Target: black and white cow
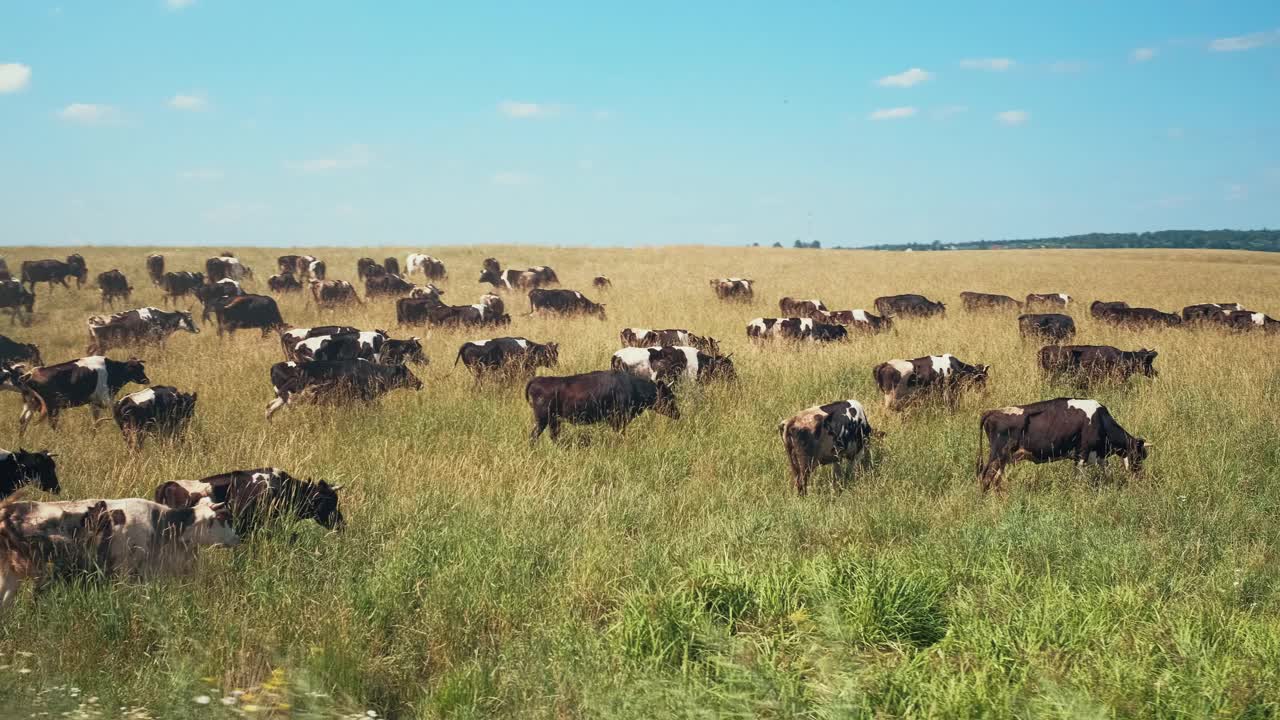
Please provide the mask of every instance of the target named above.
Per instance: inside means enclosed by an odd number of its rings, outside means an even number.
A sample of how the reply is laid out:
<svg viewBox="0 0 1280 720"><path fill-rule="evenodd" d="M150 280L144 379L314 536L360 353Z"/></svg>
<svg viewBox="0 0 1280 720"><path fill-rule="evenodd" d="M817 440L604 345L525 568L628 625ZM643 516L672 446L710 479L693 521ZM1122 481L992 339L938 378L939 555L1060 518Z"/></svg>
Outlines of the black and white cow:
<svg viewBox="0 0 1280 720"><path fill-rule="evenodd" d="M1025 299L1025 305L1029 308L1037 306L1051 306L1065 308L1070 304L1071 298L1068 294L1062 293L1029 293Z"/></svg>
<svg viewBox="0 0 1280 720"><path fill-rule="evenodd" d="M887 317L894 316L929 317L937 315L945 316L945 303L932 301L922 295L916 294L901 294L890 296L884 296L877 298L874 302L874 306L880 314Z"/></svg>
<svg viewBox="0 0 1280 720"><path fill-rule="evenodd" d="M102 410L111 411L115 396L123 386L129 383L149 384L143 361L133 358L127 361L118 361L100 356L92 356L57 364L38 367L25 374L20 381L24 404L24 409L19 419L19 434L24 433L33 416L38 423L47 418L52 428L56 429L59 413L65 409L89 405L93 419L97 420Z"/></svg>
<svg viewBox="0 0 1280 720"><path fill-rule="evenodd" d="M1091 399L1059 398L1045 401L987 411L981 416L977 468L979 482L984 492L993 488L999 491L1006 466L1022 460L1042 463L1060 460L1073 460L1082 469L1090 462L1104 469L1108 456L1119 455L1130 472L1139 473L1152 445L1124 430L1103 404ZM984 463L982 443L984 437L990 447Z"/></svg>
<svg viewBox="0 0 1280 720"><path fill-rule="evenodd" d="M1280 320L1273 319L1264 313L1245 310L1243 311L1232 311L1223 316L1219 322L1233 330L1242 331L1262 331L1268 333L1280 332Z"/></svg>
<svg viewBox="0 0 1280 720"><path fill-rule="evenodd" d="M205 274L210 282L216 282L223 279L230 279L240 282L247 278L253 278L252 270L235 257L228 255L206 259Z"/></svg>
<svg viewBox="0 0 1280 720"><path fill-rule="evenodd" d="M20 273L21 283L28 286L33 293L37 282L47 282L51 290L55 282L63 287L69 289L65 278L72 277L77 280L77 287L81 287L87 278L87 270L80 255L68 256L66 261L52 259L25 261L20 265ZM79 258L78 262L72 258Z"/></svg>
<svg viewBox="0 0 1280 720"><path fill-rule="evenodd" d="M1158 374L1152 365L1158 354L1155 350L1123 351L1111 346L1077 345L1049 345L1040 349L1038 357L1042 370L1050 376L1067 376L1084 384L1111 379L1125 381L1136 373L1155 378Z"/></svg>
<svg viewBox="0 0 1280 720"><path fill-rule="evenodd" d="M398 388L421 390L422 384L405 365L385 365L358 359L332 362L321 361L298 363L291 362L275 363L270 370L271 382L277 396L269 404L266 411L267 420L284 405L303 399L314 402L337 402L353 399L369 402L381 395Z"/></svg>
<svg viewBox="0 0 1280 720"><path fill-rule="evenodd" d="M438 304L428 305L425 310L425 320L428 325L440 327L493 326L509 324L511 320L509 315L494 315L488 306L481 304L458 306ZM399 303L407 300L415 302L424 299L409 298L398 301L398 312L400 308Z"/></svg>
<svg viewBox="0 0 1280 720"><path fill-rule="evenodd" d="M194 293L198 301L202 303L202 320L208 321L213 304L226 298L236 297L245 294L240 283L227 277L218 281L205 284L195 289Z"/></svg>
<svg viewBox="0 0 1280 720"><path fill-rule="evenodd" d="M35 299L34 292L27 290L18 280L2 280L0 284L0 309L9 309L11 317L11 325L22 319L25 326L29 325L34 307Z"/></svg>
<svg viewBox="0 0 1280 720"><path fill-rule="evenodd" d="M1007 295L993 294L970 291L963 291L960 295L964 309L973 312L987 310L1013 310L1023 308L1023 303Z"/></svg>
<svg viewBox="0 0 1280 720"><path fill-rule="evenodd" d="M954 403L961 391L973 387L984 388L988 376L989 366L966 364L949 353L938 356L927 356L909 360L895 359L877 365L873 370L873 377L884 398L884 406L888 409L898 409L914 397L931 392L941 394L948 403Z"/></svg>
<svg viewBox="0 0 1280 720"><path fill-rule="evenodd" d="M447 278L447 272L443 262L431 256L418 253L411 253L406 256L405 269L406 275L422 274L429 280L442 280Z"/></svg>
<svg viewBox="0 0 1280 720"><path fill-rule="evenodd" d="M334 335L357 334L362 331L352 326L329 325L309 328L292 328L281 333L281 340L285 361L299 361L294 351L298 343L309 338Z"/></svg>
<svg viewBox="0 0 1280 720"><path fill-rule="evenodd" d="M269 277L267 283L268 287L271 292L278 293L301 292L303 286L293 273L280 273Z"/></svg>
<svg viewBox="0 0 1280 720"><path fill-rule="evenodd" d="M61 489L57 476L54 456L47 451L31 452L21 449L13 452L0 448L0 501L9 496L28 483L38 485L41 490L54 494L60 493Z"/></svg>
<svg viewBox="0 0 1280 720"><path fill-rule="evenodd" d="M1188 323L1195 322L1215 322L1220 321L1222 317L1234 311L1245 311L1245 307L1237 303L1202 303L1184 307L1181 314L1183 321Z"/></svg>
<svg viewBox="0 0 1280 720"><path fill-rule="evenodd" d="M353 360L362 359L377 363L393 365L408 362L427 363L420 340L416 337L400 340L389 339L384 331L376 331L312 336L297 342L293 349L293 360L297 362Z"/></svg>
<svg viewBox="0 0 1280 720"><path fill-rule="evenodd" d="M349 282L342 280L326 280L312 279L309 284L311 297L319 309L331 309L350 304L362 304L354 287Z"/></svg>
<svg viewBox="0 0 1280 720"><path fill-rule="evenodd" d="M852 475L855 463L869 462L868 448L871 439L881 434L871 428L864 406L858 400L848 399L806 409L781 422L778 427L790 467L793 482L798 495L806 495L808 478L816 468L823 465L838 465L833 471L832 485L835 490L839 463L845 463L845 476Z"/></svg>
<svg viewBox="0 0 1280 720"><path fill-rule="evenodd" d="M799 317L820 319L820 314L826 313L827 309L820 299L797 299L790 297L784 297L779 300L780 314L785 317Z"/></svg>
<svg viewBox="0 0 1280 720"><path fill-rule="evenodd" d="M146 435L153 434L170 437L181 435L194 415L198 393L182 393L172 386L153 386L146 389L126 395L116 402L113 412L114 419L121 431L126 445L134 449L142 449Z"/></svg>
<svg viewBox="0 0 1280 720"><path fill-rule="evenodd" d="M558 343L541 344L522 337L500 337L485 340L469 341L461 344L454 365L460 361L479 379L492 373L506 373L512 375L525 375L535 373L538 367L553 368L558 365Z"/></svg>
<svg viewBox="0 0 1280 720"><path fill-rule="evenodd" d="M722 300L727 300L749 302L753 299L753 280L744 278L719 278L710 280L710 285L718 298Z"/></svg>
<svg viewBox="0 0 1280 720"><path fill-rule="evenodd" d="M216 503L225 503L232 516L234 529L241 536L248 536L264 521L288 515L301 520L313 520L326 529L342 529L346 523L339 507L338 493L342 485L329 485L326 481L299 480L280 468L266 467L228 472L193 481L169 481L157 487L154 495L155 501L169 507L180 508L194 507L202 501L211 500Z"/></svg>
<svg viewBox="0 0 1280 720"><path fill-rule="evenodd" d="M161 286L163 282L165 273L165 257L161 254L153 253L146 256L145 263L148 275L153 284L157 286Z"/></svg>
<svg viewBox="0 0 1280 720"><path fill-rule="evenodd" d="M893 329L892 319L888 316L879 316L862 309L854 309L822 313L817 314L813 319L826 323L842 325L848 329L866 333L876 333Z"/></svg>
<svg viewBox="0 0 1280 720"><path fill-rule="evenodd" d="M113 305L116 298L121 298L127 302L133 289L129 284L126 276L117 269L113 269L102 273L97 276L97 283L101 292L102 306Z"/></svg>
<svg viewBox="0 0 1280 720"><path fill-rule="evenodd" d="M698 383L704 383L720 379L731 380L737 377L730 357L708 355L691 346L661 346L644 348L628 347L615 352L611 361L611 369L625 371L637 376L670 384L683 380Z"/></svg>
<svg viewBox="0 0 1280 720"><path fill-rule="evenodd" d="M1069 315L1054 313L1044 314L1026 314L1019 316L1018 321L1021 336L1025 339L1043 339L1051 342L1058 343L1070 340L1076 334L1076 327L1073 319Z"/></svg>
<svg viewBox="0 0 1280 720"><path fill-rule="evenodd" d="M779 338L789 340L808 340L814 342L824 342L839 341L848 339L847 329L840 325L817 322L808 318L757 318L748 323L746 331L749 339L758 340Z"/></svg>
<svg viewBox="0 0 1280 720"><path fill-rule="evenodd" d="M87 352L91 355L103 354L113 348L156 343L163 344L171 334L180 330L194 334L199 332L190 313L183 311L167 311L152 307L144 307L107 316L92 316L88 321L89 344Z"/></svg>
<svg viewBox="0 0 1280 720"><path fill-rule="evenodd" d="M255 328L261 329L262 337L266 337L273 331L287 330L289 326L284 322L274 299L262 295L247 294L236 297L216 301L213 308L218 326L219 338L226 332L232 334L238 329Z"/></svg>
<svg viewBox="0 0 1280 720"><path fill-rule="evenodd" d="M662 329L654 330L636 327L623 328L619 335L623 345L627 347L680 346L692 346L703 352L713 355L720 355L719 343L715 338L696 335L685 329Z"/></svg>
<svg viewBox="0 0 1280 720"><path fill-rule="evenodd" d="M368 257L362 257L357 260L357 278L360 280L367 280L368 278L381 276L387 273L385 267L372 258Z"/></svg>
<svg viewBox="0 0 1280 720"><path fill-rule="evenodd" d="M590 300L579 291L564 289L550 289L536 288L529 291L530 315L537 313L547 313L555 315L595 315L601 320L606 320L605 305L596 303Z"/></svg>
<svg viewBox="0 0 1280 720"><path fill-rule="evenodd" d="M0 364L23 363L29 363L33 365L41 365L42 361L39 349L36 345L17 342L6 336L0 334Z"/></svg>
<svg viewBox="0 0 1280 720"><path fill-rule="evenodd" d="M614 430L621 432L633 419L649 409L673 419L678 419L680 415L674 395L669 386L620 371L611 370L559 377L537 377L530 380L525 387L525 397L533 411L535 424L530 436L530 443L536 442L544 430L549 428L552 441L557 440L562 420L578 425L607 421Z"/></svg>
<svg viewBox="0 0 1280 720"><path fill-rule="evenodd" d="M1181 325L1183 320L1177 314L1163 312L1153 308L1131 307L1120 308L1116 307L1111 307L1102 312L1098 319L1111 324L1136 328L1145 327L1171 327Z"/></svg>

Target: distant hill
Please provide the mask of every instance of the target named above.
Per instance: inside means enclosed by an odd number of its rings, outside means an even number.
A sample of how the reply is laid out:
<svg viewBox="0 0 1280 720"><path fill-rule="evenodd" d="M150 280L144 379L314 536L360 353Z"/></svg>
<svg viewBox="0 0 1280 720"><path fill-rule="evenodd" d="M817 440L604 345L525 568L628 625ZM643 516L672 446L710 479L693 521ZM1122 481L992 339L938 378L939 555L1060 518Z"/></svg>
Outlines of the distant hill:
<svg viewBox="0 0 1280 720"><path fill-rule="evenodd" d="M1129 248L1200 249L1223 249L1280 252L1280 230L1171 230L1137 233L1095 233L1073 236L949 243L879 244L860 249L915 251L959 249L1036 249L1045 248L1106 249Z"/></svg>

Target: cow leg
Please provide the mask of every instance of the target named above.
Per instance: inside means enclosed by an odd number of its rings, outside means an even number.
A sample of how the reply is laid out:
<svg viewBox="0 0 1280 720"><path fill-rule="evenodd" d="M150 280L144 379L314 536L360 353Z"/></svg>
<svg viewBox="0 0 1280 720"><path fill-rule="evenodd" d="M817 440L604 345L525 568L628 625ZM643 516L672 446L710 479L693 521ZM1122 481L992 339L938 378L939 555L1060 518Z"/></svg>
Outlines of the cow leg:
<svg viewBox="0 0 1280 720"><path fill-rule="evenodd" d="M542 433L549 425L549 417L542 413L535 411L534 415L535 425L530 436L530 445L535 444Z"/></svg>
<svg viewBox="0 0 1280 720"><path fill-rule="evenodd" d="M278 397L270 402L266 410L265 418L269 420L275 412L287 404L287 400L281 397Z"/></svg>
<svg viewBox="0 0 1280 720"><path fill-rule="evenodd" d="M0 610L15 601L21 586L21 577L16 574L12 568L0 567Z"/></svg>
<svg viewBox="0 0 1280 720"><path fill-rule="evenodd" d="M983 493L990 491L993 487L999 492L1000 487L1000 483L1004 470L1004 464L1003 460L998 458L989 458L983 466L979 475L980 486Z"/></svg>
<svg viewBox="0 0 1280 720"><path fill-rule="evenodd" d="M550 437L553 442L557 442L560 436L561 424L561 418L557 415L553 415L549 420Z"/></svg>

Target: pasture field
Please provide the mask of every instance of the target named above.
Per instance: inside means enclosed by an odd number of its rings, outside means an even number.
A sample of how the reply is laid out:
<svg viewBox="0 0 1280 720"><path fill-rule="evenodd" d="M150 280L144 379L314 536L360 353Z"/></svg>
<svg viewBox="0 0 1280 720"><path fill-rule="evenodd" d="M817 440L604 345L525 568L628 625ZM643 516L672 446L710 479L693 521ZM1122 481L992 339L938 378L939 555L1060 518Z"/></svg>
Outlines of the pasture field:
<svg viewBox="0 0 1280 720"><path fill-rule="evenodd" d="M66 582L23 595L0 620L0 716L208 718L362 715L369 709L387 717L1276 717L1280 706L1280 337L1182 328L1132 331L1096 325L1086 313L1090 300L1122 300L1174 311L1194 302L1234 301L1280 316L1280 254L1201 251L1002 251L903 254L734 248L588 249L471 247L426 249L447 263L446 303L475 303L481 258L497 256L506 268L550 264L566 286L607 304L608 321L529 318L523 293L507 294L513 325L495 332L396 331L392 300L321 316L298 295L280 302L285 319L296 327L339 322L421 336L432 363L416 369L423 391L396 391L369 407L288 406L267 425L268 366L281 359L280 341L247 331L219 341L212 324L140 352L152 381L200 393L188 442L129 452L110 421L93 427L86 409L67 412L59 432L36 425L22 444L57 451L65 498L148 496L160 482L267 465L341 484L346 532L329 534L313 523L284 523L231 550L207 551L194 577L154 583ZM1128 430L1155 443L1144 475L1129 481L1117 461L1109 478L1079 477L1069 464L1013 466L1003 495L982 496L974 479L980 411L1074 393L1041 378L1033 344L1020 342L1013 314L966 314L960 291L1068 293L1076 299L1077 342L1158 349L1159 377L1092 391ZM605 368L624 326L682 327L719 338L739 370L736 384L680 389L681 420L646 413L621 436L602 426L568 428L560 444L527 442L532 419L520 385L478 385L453 358L463 340L507 334L561 343L559 375ZM806 406L852 397L863 401L882 439L871 470L834 492L824 469L805 499L791 489L776 424ZM946 319L897 322L897 331L824 347L749 347L743 328L752 317L776 315L779 296L821 297L831 309L870 307L875 296L916 291L949 304ZM993 367L986 393L895 415L883 410L870 373L877 362L945 352ZM0 325L0 333L39 344L48 364L84 354L87 316L100 313L97 292L40 288L32 327ZM133 306L162 305L142 266L148 248L82 248L91 275L118 266L136 286ZM328 262L329 277L354 280L357 256L404 256L409 248L309 250ZM707 280L723 275L756 279L754 304L716 301ZM246 288L263 293L278 250L230 248L258 274ZM0 393L0 447L15 447L19 397ZM171 269L202 269L211 249L162 250ZM14 273L22 259L65 256L71 248L4 248ZM611 292L589 288L596 273L613 279Z"/></svg>

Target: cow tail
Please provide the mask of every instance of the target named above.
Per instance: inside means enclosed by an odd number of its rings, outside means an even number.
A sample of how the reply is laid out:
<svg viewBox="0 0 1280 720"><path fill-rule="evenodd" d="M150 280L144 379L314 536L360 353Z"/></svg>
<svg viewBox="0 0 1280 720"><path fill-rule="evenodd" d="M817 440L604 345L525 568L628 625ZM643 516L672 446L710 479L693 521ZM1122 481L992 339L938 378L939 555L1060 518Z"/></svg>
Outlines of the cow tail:
<svg viewBox="0 0 1280 720"><path fill-rule="evenodd" d="M31 388L20 380L19 380L21 391L25 402L28 398L28 395L35 398L39 405L39 411L38 420L47 416L48 412L47 403L39 392Z"/></svg>
<svg viewBox="0 0 1280 720"><path fill-rule="evenodd" d="M460 346L457 355L453 364L455 367L462 359L463 351L465 347L465 343L463 346Z"/></svg>
<svg viewBox="0 0 1280 720"><path fill-rule="evenodd" d="M975 473L980 476L984 468L983 451L983 447L985 435L985 421L989 414L984 412L980 418L975 469Z"/></svg>

